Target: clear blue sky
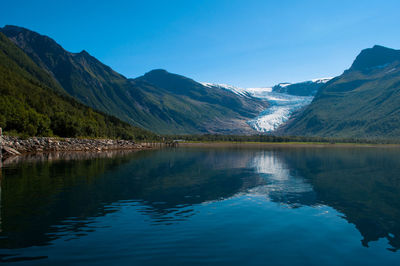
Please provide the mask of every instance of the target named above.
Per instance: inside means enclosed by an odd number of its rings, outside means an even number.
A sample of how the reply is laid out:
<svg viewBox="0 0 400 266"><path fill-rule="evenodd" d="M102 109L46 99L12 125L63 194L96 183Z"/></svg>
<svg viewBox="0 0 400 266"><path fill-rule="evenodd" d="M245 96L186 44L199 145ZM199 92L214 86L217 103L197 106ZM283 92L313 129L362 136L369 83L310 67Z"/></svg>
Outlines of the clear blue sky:
<svg viewBox="0 0 400 266"><path fill-rule="evenodd" d="M198 81L226 83L242 87L266 86L286 81L293 82L306 80L314 78L339 75L348 68L360 50L378 44L398 49L400 45L400 0L386 1L337 1L324 0L306 1L295 1L212 0L118 1L53 0L17 1L2 1L0 13L0 27L8 24L22 26L52 37L68 51L78 52L84 49L97 58L117 71L128 77L137 77L154 68L161 68L190 77Z"/></svg>

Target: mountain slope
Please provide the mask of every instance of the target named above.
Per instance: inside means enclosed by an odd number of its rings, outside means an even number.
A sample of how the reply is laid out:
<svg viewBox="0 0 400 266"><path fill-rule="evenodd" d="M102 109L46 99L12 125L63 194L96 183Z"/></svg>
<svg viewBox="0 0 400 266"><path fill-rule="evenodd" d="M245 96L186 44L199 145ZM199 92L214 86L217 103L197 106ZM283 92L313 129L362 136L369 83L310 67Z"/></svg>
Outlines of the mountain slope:
<svg viewBox="0 0 400 266"><path fill-rule="evenodd" d="M193 101L199 102L210 105L221 110L221 112L234 112L245 117L251 117L264 107L264 103L255 98L244 95L239 95L218 85L206 86L186 77L175 74L168 73L167 71L158 69L160 70L154 70L147 73L143 76L134 80L139 81L144 81L160 89L163 89L175 95L180 96Z"/></svg>
<svg viewBox="0 0 400 266"><path fill-rule="evenodd" d="M333 79L320 89L313 101L305 110L279 131L289 135L296 135L340 137L385 138L400 138L400 51L379 46L375 46L372 48L364 50L359 54L349 70L345 71L342 75Z"/></svg>
<svg viewBox="0 0 400 266"><path fill-rule="evenodd" d="M55 78L68 94L86 104L99 110L116 115L130 122L128 117L122 115L134 116L135 114L129 112L130 108L130 102L126 100L125 95L126 89L129 85L125 77L115 72L110 67L106 66L90 55L85 51L78 53L71 53L66 51L58 44L50 38L24 28L13 26L6 26L0 30L6 35L18 46L26 52L37 65L44 69Z"/></svg>
<svg viewBox="0 0 400 266"><path fill-rule="evenodd" d="M146 131L132 126L113 117L99 113L87 107L66 95L64 91L55 80L33 62L22 50L17 47L4 35L0 32L0 127L7 131L12 131L29 135L39 135L46 136L54 134L63 137L75 137L79 136L94 137L110 137L130 139L152 138L156 135Z"/></svg>
<svg viewBox="0 0 400 266"><path fill-rule="evenodd" d="M26 29L14 26L6 26L0 30L29 55L34 62L53 76L67 93L76 99L96 109L115 116L129 123L160 133L180 134L189 133L226 133L245 134L255 132L246 124L247 120L254 117L266 106L265 102L252 98L246 98L217 87L210 88L185 77L158 70L150 72L143 76L136 79L128 79L114 71L84 51L75 54L66 51L52 39Z"/></svg>

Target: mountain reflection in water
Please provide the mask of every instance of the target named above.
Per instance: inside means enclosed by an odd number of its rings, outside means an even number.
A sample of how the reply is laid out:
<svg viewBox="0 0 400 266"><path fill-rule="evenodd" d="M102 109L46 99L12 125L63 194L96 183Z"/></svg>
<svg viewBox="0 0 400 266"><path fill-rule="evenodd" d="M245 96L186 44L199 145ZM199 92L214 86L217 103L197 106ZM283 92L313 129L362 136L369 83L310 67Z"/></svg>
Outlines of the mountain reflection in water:
<svg viewBox="0 0 400 266"><path fill-rule="evenodd" d="M335 209L342 217L355 226L362 236L361 243L365 246L381 238L387 238L391 252L400 249L400 151L396 149L362 148L283 148L267 149L245 148L206 149L198 148L178 148L128 153L103 153L95 155L82 154L82 159L76 153L38 157L6 163L2 169L1 190L1 217L0 250L3 261L12 261L9 256L19 254L12 251L37 246L53 245L57 239L72 240L86 236L101 229L103 225L96 223L97 218L124 211L125 206L133 206L138 213L144 215L144 222L152 226L163 225L173 225L188 222L202 211L198 206L242 196L261 197L280 206L292 208L328 206Z"/></svg>

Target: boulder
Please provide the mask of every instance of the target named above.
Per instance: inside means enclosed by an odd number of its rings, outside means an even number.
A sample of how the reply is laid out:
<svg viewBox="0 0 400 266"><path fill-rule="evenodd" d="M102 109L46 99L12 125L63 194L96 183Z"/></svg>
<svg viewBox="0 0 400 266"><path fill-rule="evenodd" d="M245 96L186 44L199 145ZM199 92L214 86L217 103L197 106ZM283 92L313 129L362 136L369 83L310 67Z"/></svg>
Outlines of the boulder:
<svg viewBox="0 0 400 266"><path fill-rule="evenodd" d="M20 155L21 153L16 150L12 148L7 146L3 146L2 149L2 151L5 156L10 155L10 156L15 155Z"/></svg>

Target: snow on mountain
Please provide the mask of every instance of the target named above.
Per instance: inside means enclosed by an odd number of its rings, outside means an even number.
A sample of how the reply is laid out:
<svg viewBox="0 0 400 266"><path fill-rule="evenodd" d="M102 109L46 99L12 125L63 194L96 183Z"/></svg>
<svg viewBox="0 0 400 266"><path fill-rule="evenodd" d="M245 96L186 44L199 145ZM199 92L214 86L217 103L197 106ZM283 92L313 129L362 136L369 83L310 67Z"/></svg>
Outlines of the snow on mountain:
<svg viewBox="0 0 400 266"><path fill-rule="evenodd" d="M312 79L311 81L315 83L326 83L334 77L328 77L324 78Z"/></svg>
<svg viewBox="0 0 400 266"><path fill-rule="evenodd" d="M231 85L225 84L216 84L204 82L200 82L203 86L211 88L213 87L222 89L226 90L231 91L236 94L241 96L248 97L250 96L248 92L245 90L241 88L236 87Z"/></svg>
<svg viewBox="0 0 400 266"><path fill-rule="evenodd" d="M286 83L279 83L278 86L282 87L286 87L290 85L292 85L292 83L284 82Z"/></svg>
<svg viewBox="0 0 400 266"><path fill-rule="evenodd" d="M317 78L319 79L315 79L307 81L296 83L280 83L272 87L272 91L281 93L285 93L293 95L304 96L311 96L315 95L318 90L327 82L332 79L330 78Z"/></svg>

